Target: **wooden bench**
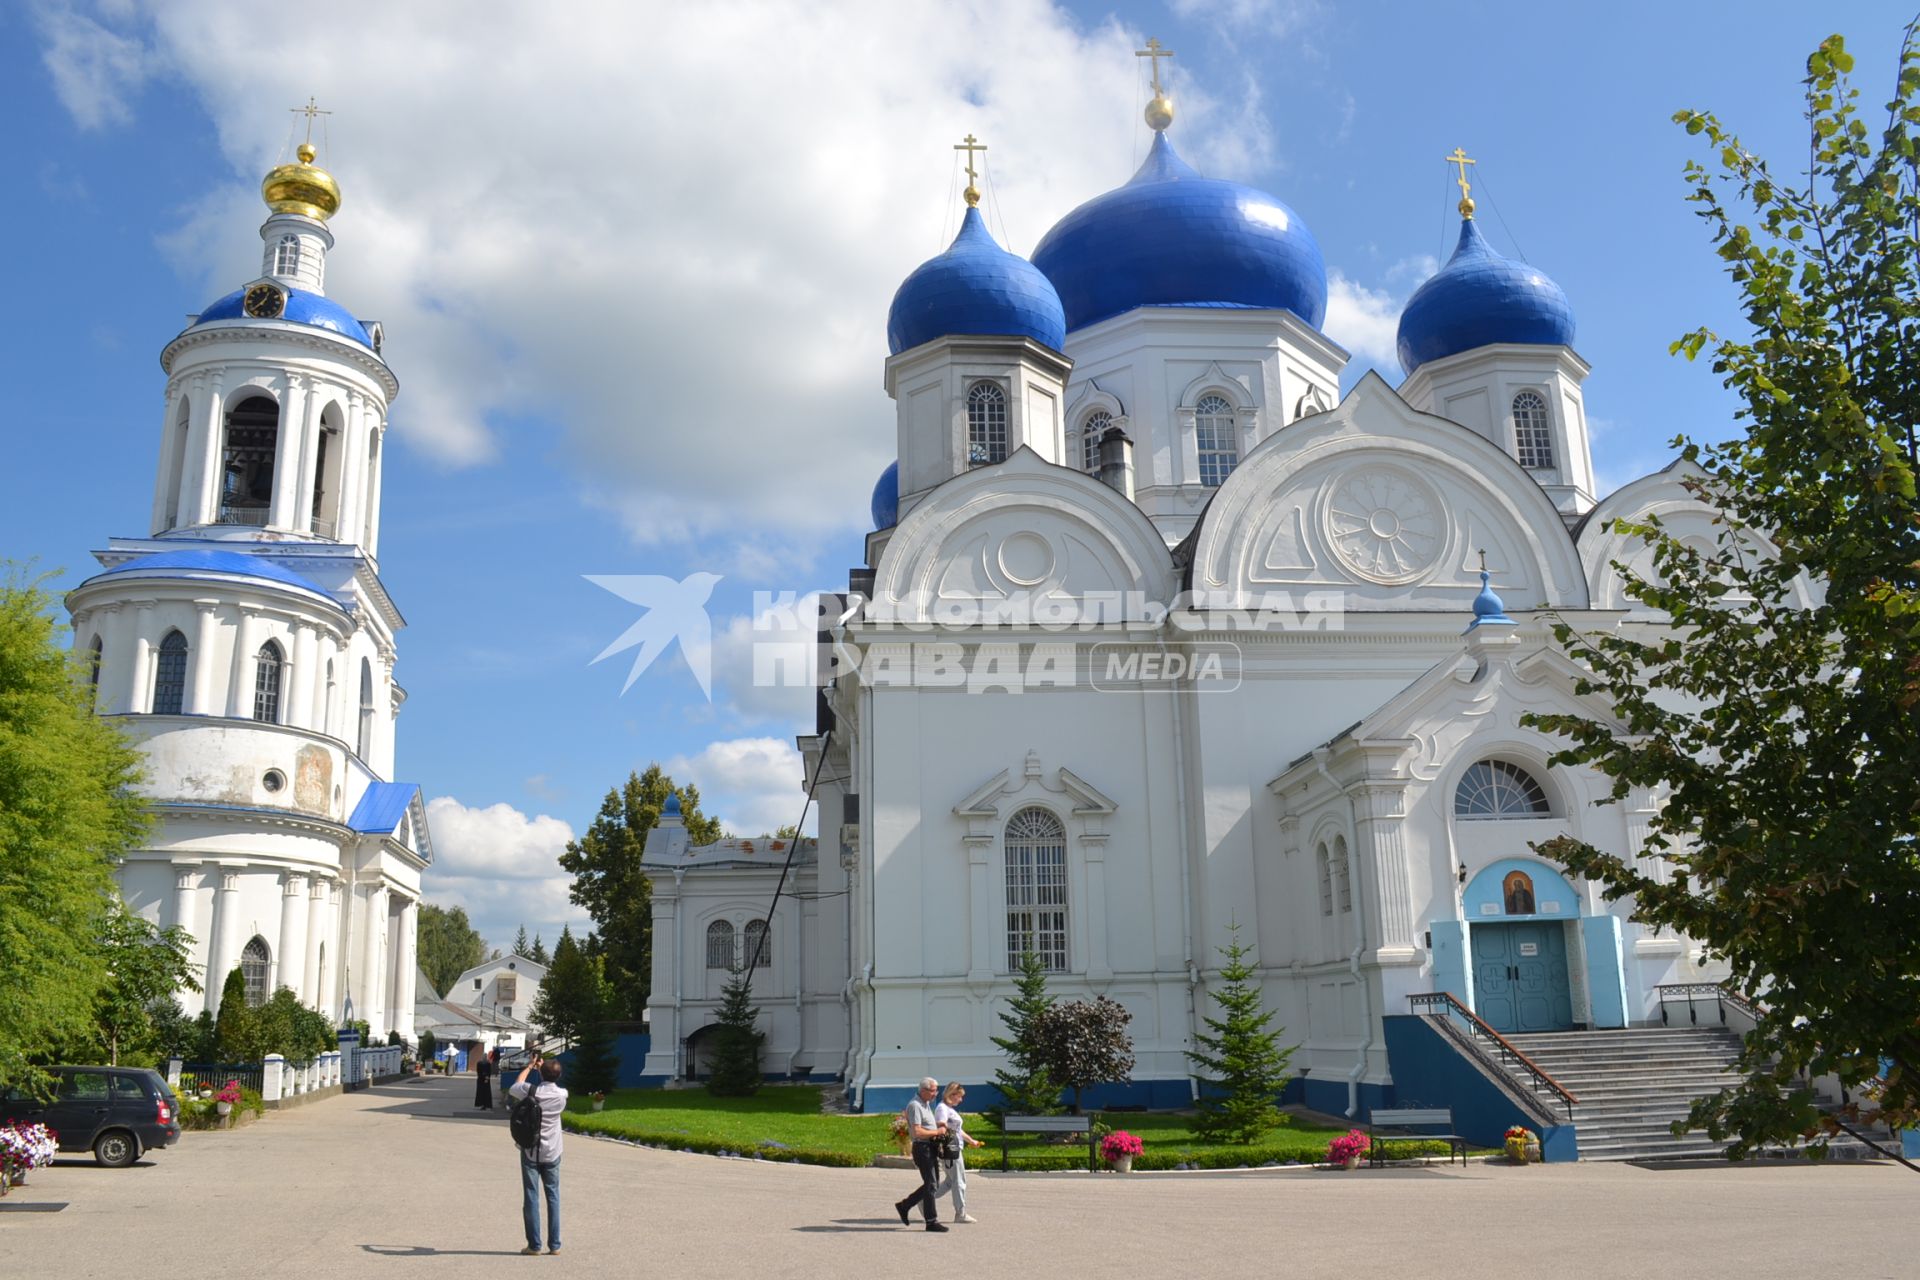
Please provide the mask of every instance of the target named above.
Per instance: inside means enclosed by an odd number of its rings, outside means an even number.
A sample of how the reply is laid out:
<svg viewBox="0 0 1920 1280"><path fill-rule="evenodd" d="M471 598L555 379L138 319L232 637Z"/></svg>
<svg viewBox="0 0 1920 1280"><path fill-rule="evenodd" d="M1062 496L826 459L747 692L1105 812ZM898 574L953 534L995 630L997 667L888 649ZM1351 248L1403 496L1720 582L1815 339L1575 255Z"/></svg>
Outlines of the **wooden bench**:
<svg viewBox="0 0 1920 1280"><path fill-rule="evenodd" d="M1088 1145L1088 1166L1090 1173L1097 1168L1091 1115L1069 1116L1025 1116L1007 1115L1001 1120L1002 1150L1002 1168L1005 1172L1009 1167L1007 1138L1010 1133L1086 1133Z"/></svg>
<svg viewBox="0 0 1920 1280"><path fill-rule="evenodd" d="M1369 1164L1378 1167L1384 1160L1383 1146L1392 1141L1441 1141L1449 1144L1449 1161L1457 1154L1464 1165L1466 1157L1467 1139L1450 1131L1454 1128L1450 1108L1404 1108L1400 1109L1375 1109L1368 1115ZM1438 1127L1442 1132L1416 1132L1415 1128ZM1382 1134L1382 1127L1390 1130Z"/></svg>

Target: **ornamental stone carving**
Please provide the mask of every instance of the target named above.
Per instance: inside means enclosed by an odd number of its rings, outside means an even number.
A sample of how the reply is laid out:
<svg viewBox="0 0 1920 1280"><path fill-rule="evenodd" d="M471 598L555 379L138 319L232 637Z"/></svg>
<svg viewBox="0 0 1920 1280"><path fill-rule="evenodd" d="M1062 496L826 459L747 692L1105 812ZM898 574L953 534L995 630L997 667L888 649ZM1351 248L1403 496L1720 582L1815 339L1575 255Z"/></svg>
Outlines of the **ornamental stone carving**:
<svg viewBox="0 0 1920 1280"><path fill-rule="evenodd" d="M1447 529L1442 501L1430 485L1409 472L1393 467L1371 466L1341 476L1326 492L1323 519L1327 539L1342 564L1359 579L1384 585L1404 584L1424 576L1438 563L1445 548Z"/></svg>

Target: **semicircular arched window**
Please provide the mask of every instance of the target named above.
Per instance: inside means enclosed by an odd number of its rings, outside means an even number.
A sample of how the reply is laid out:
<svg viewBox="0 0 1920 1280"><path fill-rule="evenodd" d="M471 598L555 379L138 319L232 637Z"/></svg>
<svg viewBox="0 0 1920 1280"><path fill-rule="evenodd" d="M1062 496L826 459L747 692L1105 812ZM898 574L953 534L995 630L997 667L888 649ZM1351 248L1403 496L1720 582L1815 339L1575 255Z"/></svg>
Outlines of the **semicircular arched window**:
<svg viewBox="0 0 1920 1280"><path fill-rule="evenodd" d="M725 920L716 920L709 924L706 935L706 968L711 969L731 970L734 966L734 930L732 924Z"/></svg>
<svg viewBox="0 0 1920 1280"><path fill-rule="evenodd" d="M1018 811L1006 825L1004 842L1006 882L1008 962L1009 972L1019 972L1025 952L1033 953L1047 972L1065 972L1068 968L1067 937L1067 868L1065 831L1058 817L1045 808L1032 807Z"/></svg>
<svg viewBox="0 0 1920 1280"><path fill-rule="evenodd" d="M1112 424L1112 415L1103 409L1090 415L1082 425L1081 434L1083 470L1089 474L1096 475L1100 472L1100 443L1106 431Z"/></svg>
<svg viewBox="0 0 1920 1280"><path fill-rule="evenodd" d="M284 654L276 640L267 640L258 651L256 657L255 703L253 717L258 722L277 723L280 710L282 674L284 665Z"/></svg>
<svg viewBox="0 0 1920 1280"><path fill-rule="evenodd" d="M189 650L188 643L181 631L173 630L168 633L159 646L151 711L158 715L182 715Z"/></svg>
<svg viewBox="0 0 1920 1280"><path fill-rule="evenodd" d="M301 248L299 240L294 235L285 235L277 243L275 252L274 275L284 277L296 276L300 272L301 262Z"/></svg>
<svg viewBox="0 0 1920 1280"><path fill-rule="evenodd" d="M1518 766L1504 760L1490 759L1477 762L1468 769L1457 787L1454 802L1455 818L1480 819L1506 819L1550 816L1552 811L1545 790L1530 773Z"/></svg>
<svg viewBox="0 0 1920 1280"><path fill-rule="evenodd" d="M242 953L240 965L245 985L245 999L248 1006L257 1007L267 1002L270 971L271 953L268 945L262 937L256 935L246 945Z"/></svg>
<svg viewBox="0 0 1920 1280"><path fill-rule="evenodd" d="M1531 469L1550 468L1554 466L1548 404L1544 397L1533 390L1518 392L1512 403L1516 458L1522 466Z"/></svg>
<svg viewBox="0 0 1920 1280"><path fill-rule="evenodd" d="M971 467L1001 462L1006 459L1008 446L1008 411L1006 394L996 383L981 381L969 387L966 400L968 429L968 462Z"/></svg>
<svg viewBox="0 0 1920 1280"><path fill-rule="evenodd" d="M1209 487L1219 487L1238 464L1237 424L1235 411L1226 398L1216 394L1208 394L1200 399L1195 408L1196 439L1200 482Z"/></svg>
<svg viewBox="0 0 1920 1280"><path fill-rule="evenodd" d="M770 963L768 923L764 920L752 920L746 926L744 932L744 940L747 964L757 966L765 966Z"/></svg>

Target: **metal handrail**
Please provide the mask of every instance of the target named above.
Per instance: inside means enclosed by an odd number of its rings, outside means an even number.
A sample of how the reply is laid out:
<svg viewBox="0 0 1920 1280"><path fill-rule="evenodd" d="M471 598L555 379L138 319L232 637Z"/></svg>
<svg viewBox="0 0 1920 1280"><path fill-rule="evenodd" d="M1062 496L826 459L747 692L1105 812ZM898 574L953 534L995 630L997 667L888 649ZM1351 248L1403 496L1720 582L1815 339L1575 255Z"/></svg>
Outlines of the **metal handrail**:
<svg viewBox="0 0 1920 1280"><path fill-rule="evenodd" d="M1489 1039L1499 1055L1517 1065L1529 1075L1537 1092L1543 1090L1558 1097L1566 1109L1569 1121L1573 1120L1573 1107L1578 1101L1578 1097L1478 1016L1455 996L1447 992L1431 992L1409 996L1409 1006L1416 1013L1428 1013L1437 1005L1441 1012L1457 1014L1466 1022L1468 1031L1477 1039Z"/></svg>
<svg viewBox="0 0 1920 1280"><path fill-rule="evenodd" d="M1741 993L1722 983L1695 982L1685 983L1661 984L1656 989L1659 998L1662 1026L1669 1025L1668 1005L1684 1000L1688 1007L1690 1025L1698 1025L1696 1000L1709 996L1714 998L1721 1025L1727 1022L1726 1010L1729 1005L1757 1021L1765 1011L1762 1007Z"/></svg>

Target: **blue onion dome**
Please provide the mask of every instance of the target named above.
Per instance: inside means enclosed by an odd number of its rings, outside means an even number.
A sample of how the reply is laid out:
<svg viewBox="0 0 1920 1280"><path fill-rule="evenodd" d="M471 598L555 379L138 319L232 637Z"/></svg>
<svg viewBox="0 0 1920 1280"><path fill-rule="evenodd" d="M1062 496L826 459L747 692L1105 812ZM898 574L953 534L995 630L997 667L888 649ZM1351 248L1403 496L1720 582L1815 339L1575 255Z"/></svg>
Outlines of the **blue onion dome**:
<svg viewBox="0 0 1920 1280"><path fill-rule="evenodd" d="M1295 212L1273 196L1233 182L1203 177L1177 155L1164 134L1157 132L1145 162L1126 184L1080 205L1056 224L1038 244L1032 258L1060 293L1070 331L1148 305L1287 310L1317 329L1324 320L1328 289L1324 259L1314 236Z"/></svg>
<svg viewBox="0 0 1920 1280"><path fill-rule="evenodd" d="M1057 352L1064 346L1065 324L1061 302L1052 284L1032 263L1000 247L991 236L977 207L968 207L957 238L945 252L916 268L898 288L888 314L889 353L896 354L941 337L963 335L1026 337Z"/></svg>
<svg viewBox="0 0 1920 1280"><path fill-rule="evenodd" d="M275 284L284 296L283 310L268 319L305 325L331 331L372 349L373 343L364 326L345 308L323 295ZM208 306L188 325L189 329L215 321L230 320L252 320L244 308L250 285L223 297Z"/></svg>
<svg viewBox="0 0 1920 1280"><path fill-rule="evenodd" d="M1484 569L1480 571L1481 589L1472 602L1473 620L1466 629L1470 631L1482 625L1513 626L1518 624L1505 614L1503 600L1490 588L1490 573Z"/></svg>
<svg viewBox="0 0 1920 1280"><path fill-rule="evenodd" d="M881 474L873 490L870 507L874 530L885 530L898 524L899 493L898 489L899 469L897 460L888 465Z"/></svg>
<svg viewBox="0 0 1920 1280"><path fill-rule="evenodd" d="M1572 345L1575 330L1574 315L1563 290L1546 275L1527 264L1510 260L1493 250L1471 217L1466 217L1456 249L1447 263L1415 292L1403 311L1398 326L1397 357L1408 375L1422 364L1491 344Z"/></svg>
<svg viewBox="0 0 1920 1280"><path fill-rule="evenodd" d="M682 817L682 806L677 792L670 791L663 805L662 816L678 819Z"/></svg>

